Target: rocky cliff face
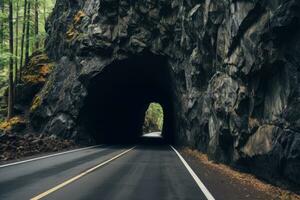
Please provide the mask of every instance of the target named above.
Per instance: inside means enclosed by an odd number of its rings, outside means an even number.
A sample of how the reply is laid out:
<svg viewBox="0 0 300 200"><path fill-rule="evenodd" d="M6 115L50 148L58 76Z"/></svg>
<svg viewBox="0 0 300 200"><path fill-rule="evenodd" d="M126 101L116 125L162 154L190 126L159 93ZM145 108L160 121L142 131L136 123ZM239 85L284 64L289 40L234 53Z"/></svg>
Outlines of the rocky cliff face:
<svg viewBox="0 0 300 200"><path fill-rule="evenodd" d="M167 105L173 109L170 113L174 139L177 143L190 145L208 153L211 159L231 164L251 163L251 170L264 178L284 177L293 183L300 184L300 68L300 2L295 0L135 0L58 0L47 25L49 36L46 43L49 56L57 61L57 66L47 83L35 100L35 105L31 112L31 120L35 128L46 132L79 139L88 139L92 137L82 124L83 111L92 92L90 85L106 74L105 70L137 57L146 63L158 57L163 60L166 73L157 68L156 75L169 76L164 83L163 78L157 80L161 86L170 84L163 92L169 88L170 99L157 98ZM99 95L93 97L100 101L107 96L121 92L101 92L103 86L93 87ZM110 72L110 80L120 80L122 75ZM146 71L159 63L145 66ZM111 97L109 102L117 100ZM140 94L135 91L131 94ZM101 110L96 114L101 115ZM132 73L137 72L135 68Z"/></svg>

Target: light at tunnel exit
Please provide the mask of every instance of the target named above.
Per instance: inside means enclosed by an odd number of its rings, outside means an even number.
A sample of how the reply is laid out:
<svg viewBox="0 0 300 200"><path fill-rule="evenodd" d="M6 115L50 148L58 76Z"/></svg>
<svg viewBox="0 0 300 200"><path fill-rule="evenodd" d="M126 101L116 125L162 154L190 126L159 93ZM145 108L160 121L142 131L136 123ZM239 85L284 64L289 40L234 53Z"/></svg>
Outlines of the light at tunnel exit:
<svg viewBox="0 0 300 200"><path fill-rule="evenodd" d="M158 103L150 103L146 112L145 113L145 117L143 127L143 136L152 137L161 137L161 133L163 129L164 116L163 107Z"/></svg>

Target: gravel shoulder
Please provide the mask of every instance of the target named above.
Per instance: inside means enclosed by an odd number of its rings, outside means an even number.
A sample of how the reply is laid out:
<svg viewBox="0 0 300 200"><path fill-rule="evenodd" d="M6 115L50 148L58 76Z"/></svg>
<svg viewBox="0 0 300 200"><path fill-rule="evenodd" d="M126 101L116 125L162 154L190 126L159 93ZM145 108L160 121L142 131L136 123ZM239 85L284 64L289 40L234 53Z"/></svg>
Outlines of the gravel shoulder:
<svg viewBox="0 0 300 200"><path fill-rule="evenodd" d="M221 200L229 200L227 199L236 200L267 200L300 200L300 196L292 192L273 186L258 179L254 176L249 174L237 171L226 165L222 164L215 163L208 160L207 156L198 151L189 149L190 148L181 149L181 153L186 160L190 165L198 176L204 183L208 189L216 199Z"/></svg>

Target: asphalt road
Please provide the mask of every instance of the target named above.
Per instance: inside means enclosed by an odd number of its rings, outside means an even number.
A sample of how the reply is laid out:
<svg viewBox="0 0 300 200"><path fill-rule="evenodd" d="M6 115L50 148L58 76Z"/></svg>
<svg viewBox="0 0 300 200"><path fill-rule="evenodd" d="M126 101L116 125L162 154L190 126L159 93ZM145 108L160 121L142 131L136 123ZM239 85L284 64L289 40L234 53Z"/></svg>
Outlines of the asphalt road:
<svg viewBox="0 0 300 200"><path fill-rule="evenodd" d="M68 199L76 200L78 199L91 200L95 199L114 200L151 200L158 199L175 200L179 199L190 200L196 200L206 199L207 192L201 184L184 163L171 146L165 145L153 145L146 144L134 146L100 146L76 151L21 163L5 166L0 166L0 199L6 200L39 199L57 199L61 200Z"/></svg>

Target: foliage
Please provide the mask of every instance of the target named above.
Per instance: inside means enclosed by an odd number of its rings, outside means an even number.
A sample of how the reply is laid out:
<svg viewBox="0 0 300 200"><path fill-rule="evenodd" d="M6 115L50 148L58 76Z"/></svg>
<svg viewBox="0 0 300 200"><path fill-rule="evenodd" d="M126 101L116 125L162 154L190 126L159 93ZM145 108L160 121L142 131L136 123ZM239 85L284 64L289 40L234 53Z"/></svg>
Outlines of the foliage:
<svg viewBox="0 0 300 200"><path fill-rule="evenodd" d="M11 55L9 52L8 32L9 34L8 25L8 1L6 0L4 2L4 7L3 11L0 7L0 25L2 24L3 29L0 32L0 43L4 46L0 45L0 71L8 67L8 63L10 56L14 56L13 57L16 63L20 60L20 53L22 34L22 26L24 22L24 0L12 0L13 4L13 19L14 43L14 52L16 52L16 48L18 45L18 55ZM34 32L36 25L34 19L34 6L35 0L28 0L31 4L31 10L29 20L29 37L28 35L29 43L29 52L31 53L35 51L34 44L38 40L40 44L40 49L44 49L43 44L45 39L47 35L45 30L46 20L53 8L56 0L46 0L38 1L38 15L39 19L38 23L39 31L37 36Z"/></svg>
<svg viewBox="0 0 300 200"><path fill-rule="evenodd" d="M147 111L146 112L144 124L143 128L143 132L146 133L150 132L154 132L158 131L161 132L163 127L163 117L164 119L163 109L160 104L156 103L151 103L149 106Z"/></svg>
<svg viewBox="0 0 300 200"><path fill-rule="evenodd" d="M8 79L7 80L8 72L7 68L3 68L5 69L0 70L0 96L3 96L5 93L7 87L7 83Z"/></svg>
<svg viewBox="0 0 300 200"><path fill-rule="evenodd" d="M32 82L45 81L45 77L50 73L52 67L52 63L47 63L43 66L39 66L40 75L36 76L30 76L28 73L27 76L22 78L22 73L21 72L30 54L40 49L44 50L44 42L47 35L45 28L47 18L52 11L56 0L0 0L0 93L0 99L3 99L4 91L7 91L7 87L13 87L10 91L14 91L16 86L20 81L25 79ZM13 63L13 69L11 70L13 74L12 78L9 79L9 74L8 70L11 59ZM12 103L18 98L17 94L13 94ZM12 41L13 53L10 52L10 41ZM10 3L12 3L12 13L10 10ZM14 83L9 86L9 80ZM0 102L2 108L3 101ZM12 19L8 17L12 15ZM12 29L8 29L11 25Z"/></svg>
<svg viewBox="0 0 300 200"><path fill-rule="evenodd" d="M8 64L9 63L9 59L12 55L8 52L2 52L0 55L0 64L1 68L0 70L4 70Z"/></svg>

